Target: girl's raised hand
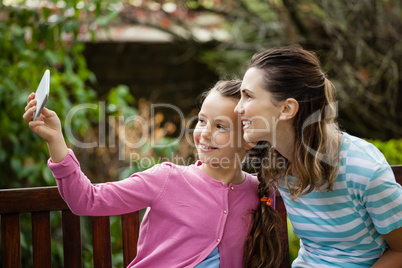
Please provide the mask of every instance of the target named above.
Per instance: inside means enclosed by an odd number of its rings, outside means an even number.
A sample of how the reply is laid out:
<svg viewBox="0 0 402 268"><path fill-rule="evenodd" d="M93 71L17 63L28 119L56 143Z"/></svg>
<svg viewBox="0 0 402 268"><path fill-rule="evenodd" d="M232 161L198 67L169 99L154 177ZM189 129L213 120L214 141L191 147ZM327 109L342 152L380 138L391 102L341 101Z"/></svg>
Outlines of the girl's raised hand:
<svg viewBox="0 0 402 268"><path fill-rule="evenodd" d="M35 93L31 93L28 98L27 102L27 106L25 108L25 112L23 118L28 124L31 130L35 133L40 137L49 143L56 142L54 141L60 140L60 138L64 139L62 133L60 120L55 112L48 109L44 107L41 113L35 121L33 121L33 116L36 111L37 107L37 102L35 99Z"/></svg>

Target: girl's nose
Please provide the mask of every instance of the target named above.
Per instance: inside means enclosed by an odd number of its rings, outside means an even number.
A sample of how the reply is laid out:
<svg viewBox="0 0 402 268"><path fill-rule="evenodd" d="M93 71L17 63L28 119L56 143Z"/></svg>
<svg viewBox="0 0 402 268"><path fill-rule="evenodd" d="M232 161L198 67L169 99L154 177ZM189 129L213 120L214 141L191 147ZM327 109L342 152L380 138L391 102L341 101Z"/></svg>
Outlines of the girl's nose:
<svg viewBox="0 0 402 268"><path fill-rule="evenodd" d="M202 130L201 135L203 138L206 138L210 139L211 135L211 130L209 125L205 126Z"/></svg>
<svg viewBox="0 0 402 268"><path fill-rule="evenodd" d="M238 104L236 106L234 111L239 114L243 114L244 112L243 103L242 105L242 100L239 100Z"/></svg>

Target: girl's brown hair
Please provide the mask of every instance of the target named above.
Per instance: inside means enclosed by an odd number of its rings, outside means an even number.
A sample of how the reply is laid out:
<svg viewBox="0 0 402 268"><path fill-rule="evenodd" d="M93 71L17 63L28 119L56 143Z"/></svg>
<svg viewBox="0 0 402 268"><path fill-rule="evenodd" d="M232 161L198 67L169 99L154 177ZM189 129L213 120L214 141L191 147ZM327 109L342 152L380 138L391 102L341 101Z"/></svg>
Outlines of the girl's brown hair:
<svg viewBox="0 0 402 268"><path fill-rule="evenodd" d="M246 240L244 254L244 267L251 268L263 268L261 267L274 268L279 267L282 261L282 253L281 232L282 222L278 212L271 206L262 201L253 213L253 223L249 234ZM258 195L260 199L264 197L273 196L275 199L275 189L269 181L264 179L262 172L265 165L269 165L267 155L268 146L267 146L266 142L259 142L255 147L248 152L250 158L259 160L252 165L257 171L259 183L258 190Z"/></svg>
<svg viewBox="0 0 402 268"><path fill-rule="evenodd" d="M241 96L240 89L242 81L239 79L234 79L230 80L220 80L209 90L202 93L198 101L199 105L201 105L205 99L210 93L214 91L218 92L221 96L226 97L230 97L236 99L240 99Z"/></svg>

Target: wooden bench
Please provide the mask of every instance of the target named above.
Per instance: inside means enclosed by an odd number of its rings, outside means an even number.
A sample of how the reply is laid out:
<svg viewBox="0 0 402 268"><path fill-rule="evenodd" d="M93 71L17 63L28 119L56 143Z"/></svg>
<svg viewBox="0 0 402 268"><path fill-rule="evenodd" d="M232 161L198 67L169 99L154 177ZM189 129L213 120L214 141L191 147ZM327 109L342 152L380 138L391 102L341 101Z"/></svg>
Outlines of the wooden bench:
<svg viewBox="0 0 402 268"><path fill-rule="evenodd" d="M33 267L51 267L51 244L50 211L61 211L62 215L63 246L64 256L64 267L83 267L81 239L80 217L72 214L65 202L60 196L57 187L36 187L32 188L10 189L0 190L1 237L2 268L16 268L21 267L20 215L22 213L30 213L32 224L32 245ZM94 267L112 267L110 224L109 217L90 217L92 221L93 245L93 261ZM139 212L134 212L129 214L121 215L124 266L126 267L136 256L139 227ZM283 222L284 252L282 267L290 267L287 227L286 209L279 194L276 198L277 208L281 215ZM402 166L392 166L398 183L402 184Z"/></svg>

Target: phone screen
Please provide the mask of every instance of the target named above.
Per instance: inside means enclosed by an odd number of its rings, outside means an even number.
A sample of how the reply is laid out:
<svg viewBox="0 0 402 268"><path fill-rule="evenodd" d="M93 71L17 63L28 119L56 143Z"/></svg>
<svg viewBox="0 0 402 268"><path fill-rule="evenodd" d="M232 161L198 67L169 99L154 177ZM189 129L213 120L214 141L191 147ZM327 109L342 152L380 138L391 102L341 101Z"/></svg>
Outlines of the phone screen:
<svg viewBox="0 0 402 268"><path fill-rule="evenodd" d="M35 98L37 101L37 109L33 120L35 121L42 111L45 106L46 103L49 96L49 91L50 75L50 71L46 70L40 82L36 92L35 94Z"/></svg>

